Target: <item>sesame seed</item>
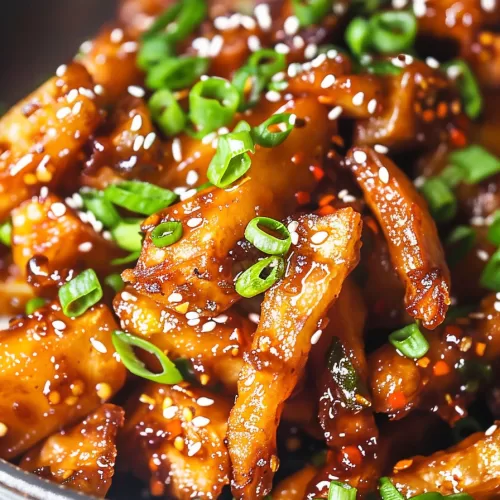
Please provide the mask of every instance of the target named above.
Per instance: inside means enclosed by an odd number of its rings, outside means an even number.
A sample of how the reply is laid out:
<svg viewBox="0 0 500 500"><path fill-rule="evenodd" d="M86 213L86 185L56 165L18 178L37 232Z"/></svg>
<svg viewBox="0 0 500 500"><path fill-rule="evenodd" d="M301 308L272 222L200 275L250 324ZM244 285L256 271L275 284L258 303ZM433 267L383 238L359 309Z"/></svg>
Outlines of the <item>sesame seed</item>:
<svg viewBox="0 0 500 500"><path fill-rule="evenodd" d="M385 146L380 144L376 144L375 146L374 144L374 150L379 153L382 154L387 154L389 150L390 149Z"/></svg>
<svg viewBox="0 0 500 500"><path fill-rule="evenodd" d="M389 173L386 167L383 166L379 168L378 176L381 181L382 182L386 184L389 182Z"/></svg>
<svg viewBox="0 0 500 500"><path fill-rule="evenodd" d="M171 294L170 294L167 300L171 303L178 303L182 301L183 299L181 294L176 292L175 292Z"/></svg>
<svg viewBox="0 0 500 500"><path fill-rule="evenodd" d="M133 96L137 98L141 98L145 96L145 90L142 88L138 86L134 85L128 87L128 93Z"/></svg>
<svg viewBox="0 0 500 500"><path fill-rule="evenodd" d="M269 5L264 3L265 4L260 4L255 7L254 12L255 17L259 26L265 31L269 30L272 25L272 18L271 18Z"/></svg>
<svg viewBox="0 0 500 500"><path fill-rule="evenodd" d="M223 324L227 322L228 318L229 317L225 314L220 314L220 315L212 319L217 323L222 324Z"/></svg>
<svg viewBox="0 0 500 500"><path fill-rule="evenodd" d="M248 318L252 323L257 324L259 324L260 320L260 316L258 314L254 313L250 313L248 314Z"/></svg>
<svg viewBox="0 0 500 500"><path fill-rule="evenodd" d="M496 4L496 0L481 0L480 4L482 9L487 12L492 12L495 10Z"/></svg>
<svg viewBox="0 0 500 500"><path fill-rule="evenodd" d="M365 152L359 150L355 150L353 154L354 160L358 163L363 163L367 161L367 156Z"/></svg>
<svg viewBox="0 0 500 500"><path fill-rule="evenodd" d="M371 99L368 104L367 107L369 113L372 114L376 111L377 106L377 102L376 99Z"/></svg>
<svg viewBox="0 0 500 500"><path fill-rule="evenodd" d="M493 434L497 429L497 425L494 424L488 428L485 432L485 435L489 437L489 436L493 435Z"/></svg>
<svg viewBox="0 0 500 500"><path fill-rule="evenodd" d="M220 35L215 35L211 41L210 43L209 54L210 57L214 58L218 56L223 46L224 40L222 36Z"/></svg>
<svg viewBox="0 0 500 500"><path fill-rule="evenodd" d="M334 75L332 74L327 74L329 75L325 76L321 83L321 88L326 89L330 87L335 84L336 79Z"/></svg>
<svg viewBox="0 0 500 500"><path fill-rule="evenodd" d="M425 61L428 66L434 69L435 69L439 68L440 64L439 61L432 57L427 57Z"/></svg>
<svg viewBox="0 0 500 500"><path fill-rule="evenodd" d="M199 217L195 217L197 218L193 218L187 221L187 226L191 228L194 228L199 226L203 221L203 219Z"/></svg>
<svg viewBox="0 0 500 500"><path fill-rule="evenodd" d="M199 318L199 313L195 311L188 311L185 316L188 320L192 319L196 319Z"/></svg>
<svg viewBox="0 0 500 500"><path fill-rule="evenodd" d="M198 317L197 319L193 319L188 321L187 324L192 327L196 326L200 323L200 319Z"/></svg>
<svg viewBox="0 0 500 500"><path fill-rule="evenodd" d="M311 344L314 345L318 342L321 336L323 331L321 329L319 330L318 330L312 335L311 340Z"/></svg>
<svg viewBox="0 0 500 500"><path fill-rule="evenodd" d="M129 129L133 132L136 132L140 130L142 126L142 117L140 114L136 114L138 115L135 115L132 121L131 128Z"/></svg>
<svg viewBox="0 0 500 500"><path fill-rule="evenodd" d="M288 224L287 228L289 232L295 232L297 229L299 225L298 221L293 221Z"/></svg>
<svg viewBox="0 0 500 500"><path fill-rule="evenodd" d="M294 36L292 41L294 48L299 49L303 48L305 44L305 42L304 40L301 36L297 35L295 36Z"/></svg>
<svg viewBox="0 0 500 500"><path fill-rule="evenodd" d="M297 245L299 240L299 236L297 232L293 231L294 232L290 232L291 242L293 245Z"/></svg>
<svg viewBox="0 0 500 500"><path fill-rule="evenodd" d="M59 217L63 216L66 212L66 207L63 203L59 202L57 202L52 204L50 209L52 213L55 217Z"/></svg>
<svg viewBox="0 0 500 500"><path fill-rule="evenodd" d="M59 120L62 120L71 114L71 109L68 107L63 107L57 111L56 116Z"/></svg>
<svg viewBox="0 0 500 500"><path fill-rule="evenodd" d="M248 37L247 44L250 51L255 52L261 49L261 43L259 38L255 35L252 35Z"/></svg>
<svg viewBox="0 0 500 500"><path fill-rule="evenodd" d="M290 49L286 44L282 43L278 43L274 48L277 53L282 54L288 54L290 51Z"/></svg>
<svg viewBox="0 0 500 500"><path fill-rule="evenodd" d="M86 253L91 251L93 246L94 245L90 242L83 242L78 246L78 250L83 253Z"/></svg>
<svg viewBox="0 0 500 500"><path fill-rule="evenodd" d="M99 95L100 96L104 95L105 90L103 86L99 84L98 84L94 86L94 90L95 94Z"/></svg>
<svg viewBox="0 0 500 500"><path fill-rule="evenodd" d="M340 106L335 106L328 114L328 119L331 120L335 120L339 118L343 111L343 108Z"/></svg>
<svg viewBox="0 0 500 500"><path fill-rule="evenodd" d="M126 291L123 291L121 294L121 298L125 301L129 301L133 302L137 301L137 298L133 295Z"/></svg>
<svg viewBox="0 0 500 500"><path fill-rule="evenodd" d="M67 69L67 65L65 65L63 64L58 67L56 71L56 76L61 77L66 73Z"/></svg>
<svg viewBox="0 0 500 500"><path fill-rule="evenodd" d="M146 137L144 143L144 149L146 150L150 149L156 139L156 135L154 132L150 132Z"/></svg>
<svg viewBox="0 0 500 500"><path fill-rule="evenodd" d="M100 341L92 337L90 338L90 342L96 351L103 354L107 353L107 349L105 345Z"/></svg>
<svg viewBox="0 0 500 500"><path fill-rule="evenodd" d="M142 147L144 143L145 138L141 135L140 135L136 137L133 144L133 149L135 152L139 151Z"/></svg>
<svg viewBox="0 0 500 500"><path fill-rule="evenodd" d="M325 54L321 54L311 61L311 65L313 68L317 68L323 64L326 60L326 56Z"/></svg>
<svg viewBox="0 0 500 500"><path fill-rule="evenodd" d="M278 102L281 98L281 96L279 92L271 90L266 93L266 99L270 102Z"/></svg>
<svg viewBox="0 0 500 500"><path fill-rule="evenodd" d="M180 162L182 161L182 155L181 144L179 138L175 138L172 143L172 154L175 161Z"/></svg>
<svg viewBox="0 0 500 500"><path fill-rule="evenodd" d="M119 43L123 40L124 34L122 29L116 28L114 29L113 29L110 35L110 40L114 43L118 44Z"/></svg>
<svg viewBox="0 0 500 500"><path fill-rule="evenodd" d="M197 442L190 446L188 446L188 456L191 457L195 455L200 450L202 446L201 442Z"/></svg>
<svg viewBox="0 0 500 500"><path fill-rule="evenodd" d="M316 56L318 48L316 44L312 43L310 44L308 44L304 52L304 56L307 60L311 60L312 59Z"/></svg>
<svg viewBox="0 0 500 500"><path fill-rule="evenodd" d="M478 249L476 253L477 257L481 260L486 262L487 261L489 260L489 254L485 250L479 249Z"/></svg>
<svg viewBox="0 0 500 500"><path fill-rule="evenodd" d="M197 416L192 420L192 424L196 427L198 427L198 428L207 426L210 422L210 419L207 418L202 416Z"/></svg>
<svg viewBox="0 0 500 500"><path fill-rule="evenodd" d="M179 408L177 407L179 406L169 406L171 407L164 408L163 411L163 417L166 419L171 419L175 417Z"/></svg>
<svg viewBox="0 0 500 500"><path fill-rule="evenodd" d="M184 201L196 195L197 193L197 189L195 188L188 190L180 194L180 200L183 201Z"/></svg>
<svg viewBox="0 0 500 500"><path fill-rule="evenodd" d="M214 404L214 400L206 397L201 397L196 401L199 406L206 407L210 406Z"/></svg>
<svg viewBox="0 0 500 500"><path fill-rule="evenodd" d="M256 24L255 20L251 17L247 15L241 15L240 18L240 24L247 30L251 30L255 29L256 25Z"/></svg>
<svg viewBox="0 0 500 500"><path fill-rule="evenodd" d="M358 92L353 96L352 101L353 105L358 106L359 106L363 103L364 99L364 93L362 92Z"/></svg>
<svg viewBox="0 0 500 500"><path fill-rule="evenodd" d="M286 34L290 36L295 35L298 31L300 24L298 18L295 16L289 16L285 21L283 25L284 30Z"/></svg>
<svg viewBox="0 0 500 500"><path fill-rule="evenodd" d="M56 320L52 322L52 325L55 329L63 331L66 327L66 324L62 321L60 320Z"/></svg>
<svg viewBox="0 0 500 500"><path fill-rule="evenodd" d="M213 321L209 321L202 326L202 332L210 332L214 330L216 326L216 323Z"/></svg>
<svg viewBox="0 0 500 500"><path fill-rule="evenodd" d="M328 235L329 234L325 231L321 231L316 233L311 237L311 242L315 244L321 244L327 239Z"/></svg>

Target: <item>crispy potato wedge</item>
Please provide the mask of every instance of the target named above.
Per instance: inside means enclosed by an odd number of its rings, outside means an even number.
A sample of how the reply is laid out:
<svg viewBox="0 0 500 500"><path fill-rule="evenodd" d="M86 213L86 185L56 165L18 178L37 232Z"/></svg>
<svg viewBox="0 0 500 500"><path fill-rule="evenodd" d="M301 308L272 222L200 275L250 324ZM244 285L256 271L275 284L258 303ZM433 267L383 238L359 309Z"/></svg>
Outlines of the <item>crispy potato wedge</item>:
<svg viewBox="0 0 500 500"><path fill-rule="evenodd" d="M405 297L405 305L408 313L415 318L421 320L426 328L434 329L443 321L450 302L450 276L435 224L429 213L425 202L417 192L408 178L392 161L368 148L353 148L347 155L346 162L363 192L367 203L381 227L387 241L392 262L406 290Z"/></svg>
<svg viewBox="0 0 500 500"><path fill-rule="evenodd" d="M39 190L41 186L47 185L52 188L56 187L67 170L82 154L81 149L101 120L101 113L93 87L93 81L84 67L76 63L66 66L60 66L57 71L57 75L50 79L32 94L13 107L0 121L0 220L5 219L10 210Z"/></svg>
<svg viewBox="0 0 500 500"><path fill-rule="evenodd" d="M104 305L95 306L78 318L68 318L62 312L59 304L55 302L29 316L14 321L8 330L0 332L0 419L7 429L5 436L0 438L0 457L9 459L19 455L44 438L73 423L95 409L121 388L125 380L125 368L115 357L110 334L117 326L110 310Z"/></svg>
<svg viewBox="0 0 500 500"><path fill-rule="evenodd" d="M141 255L135 269L129 269L123 273L124 280L131 283L135 289L170 307L169 298L173 292L181 294L183 302L188 301L191 307L200 309L203 315L217 315L239 299L233 284L233 259L231 253L238 241L243 237L246 226L257 214L282 220L296 205L296 192L309 192L316 182L308 167L314 162L320 162L327 145L329 126L325 109L313 98L306 98L291 103L286 110L305 120L305 126L293 130L288 138L279 146L269 149L259 147L252 159L252 165L246 176L234 185L225 189L210 188L147 219L143 225L146 235ZM180 221L183 226L183 236L176 244L163 248L157 248L152 242L150 234L157 224L170 220ZM281 175L269 175L269 164Z"/></svg>
<svg viewBox="0 0 500 500"><path fill-rule="evenodd" d="M225 441L230 403L220 396L204 390L190 387L186 384L169 386L149 383L134 397L128 401L127 420L119 442L119 457L122 461L120 468L128 471L149 482L152 493L157 497L167 493L180 500L188 500L194 497L212 499L217 499L224 485L229 484L230 470L230 463Z"/></svg>
<svg viewBox="0 0 500 500"><path fill-rule="evenodd" d="M495 424L491 429L484 433L473 434L457 445L444 451L440 451L428 457L414 457L409 467L392 475L391 480L401 493L408 497L435 490L445 496L462 492L467 493L477 500L483 500L497 498L500 493L500 431Z"/></svg>
<svg viewBox="0 0 500 500"><path fill-rule="evenodd" d="M86 494L104 498L111 485L117 451L116 446L116 438L119 428L123 426L124 418L124 411L118 406L107 404L102 406L88 416L80 423L73 427L51 436L45 442L31 450L22 459L19 467Z"/></svg>
<svg viewBox="0 0 500 500"><path fill-rule="evenodd" d="M12 212L12 249L14 262L24 275L28 274L31 258L39 256L45 257L48 266L43 271L47 275L69 269L74 270L91 267L98 273L105 274L110 271L110 260L124 255L123 251L118 248L114 242L104 238L102 233L97 232L91 224L85 222L79 217L78 213L65 204L63 200L52 194L44 196L38 196L24 202Z"/></svg>
<svg viewBox="0 0 500 500"><path fill-rule="evenodd" d="M262 307L260 322L252 343L252 349L247 358L238 382L238 397L230 415L228 436L229 448L233 469L233 495L239 498L259 498L269 493L273 475L279 464L276 454L276 429L280 419L284 402L290 395L303 371L315 335L321 336L322 322L330 306L338 296L345 278L358 262L361 230L361 219L359 214L351 209L343 209L332 215L322 217L306 215L299 218L297 230L300 239L290 255L285 276L266 293Z"/></svg>
<svg viewBox="0 0 500 500"><path fill-rule="evenodd" d="M204 386L212 379L223 383L225 387L235 392L238 375L243 363L243 355L249 348L255 325L232 310L213 318L198 317L197 313L187 311L187 303L178 303L177 307L178 311L170 310L146 296L138 294L130 285L122 292L117 294L114 300L114 309L122 328L130 333L147 339L155 345L169 354L170 359L184 358L190 360L194 368L194 374Z"/></svg>

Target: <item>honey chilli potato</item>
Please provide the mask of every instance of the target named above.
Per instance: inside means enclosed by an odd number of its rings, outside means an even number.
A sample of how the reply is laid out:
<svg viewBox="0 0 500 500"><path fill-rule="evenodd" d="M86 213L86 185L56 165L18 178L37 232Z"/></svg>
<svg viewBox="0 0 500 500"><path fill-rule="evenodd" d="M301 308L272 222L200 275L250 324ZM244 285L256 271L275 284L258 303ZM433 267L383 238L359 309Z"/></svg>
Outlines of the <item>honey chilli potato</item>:
<svg viewBox="0 0 500 500"><path fill-rule="evenodd" d="M25 471L93 498L189 500L492 500L500 497L500 182L500 48L500 0L367 1L321 0L119 0L115 18L82 43L76 55L57 68L51 78L0 118L0 310L2 314L0 334L0 456Z"/></svg>

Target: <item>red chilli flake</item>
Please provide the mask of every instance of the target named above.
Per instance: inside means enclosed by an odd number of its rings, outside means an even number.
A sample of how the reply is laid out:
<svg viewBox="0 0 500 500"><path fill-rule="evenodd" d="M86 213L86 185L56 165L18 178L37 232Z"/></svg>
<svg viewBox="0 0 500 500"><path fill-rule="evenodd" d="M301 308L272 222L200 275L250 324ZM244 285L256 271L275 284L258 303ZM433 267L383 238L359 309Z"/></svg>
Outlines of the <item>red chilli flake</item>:
<svg viewBox="0 0 500 500"><path fill-rule="evenodd" d="M311 199L310 196L311 195L307 192L300 191L300 192L295 193L295 197L299 205L305 205L309 203Z"/></svg>
<svg viewBox="0 0 500 500"><path fill-rule="evenodd" d="M316 181L321 181L325 174L324 170L320 167L315 165L313 165L309 167L309 169L312 173Z"/></svg>
<svg viewBox="0 0 500 500"><path fill-rule="evenodd" d="M388 398L388 402L392 410L398 410L402 409L406 406L407 402L406 396L405 396L403 392L399 391L392 393Z"/></svg>

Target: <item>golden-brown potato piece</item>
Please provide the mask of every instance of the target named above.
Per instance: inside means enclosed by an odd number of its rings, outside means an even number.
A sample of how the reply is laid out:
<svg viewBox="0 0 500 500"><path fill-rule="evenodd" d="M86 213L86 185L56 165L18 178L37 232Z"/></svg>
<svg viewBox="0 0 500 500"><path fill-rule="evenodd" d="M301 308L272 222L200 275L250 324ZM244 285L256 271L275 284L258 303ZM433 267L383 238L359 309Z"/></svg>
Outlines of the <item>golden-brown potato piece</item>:
<svg viewBox="0 0 500 500"><path fill-rule="evenodd" d="M306 493L308 484L313 478L317 472L316 468L311 465L307 465L307 466L283 480L272 490L272 500L304 500Z"/></svg>
<svg viewBox="0 0 500 500"><path fill-rule="evenodd" d="M444 451L440 451L428 457L415 457L407 462L409 467L394 473L391 478L392 482L405 497L412 497L429 491L438 492L445 496L462 492L467 493L477 500L486 500L497 498L500 494L500 431L497 427L498 422L485 433L477 433L470 436L457 445Z"/></svg>
<svg viewBox="0 0 500 500"><path fill-rule="evenodd" d="M52 188L56 187L67 170L82 154L80 150L101 120L101 114L93 88L93 81L84 67L76 63L66 66L59 66L56 75L44 84L39 89L12 108L0 121L0 220L5 219L10 210L39 190L40 186L48 185Z"/></svg>
<svg viewBox="0 0 500 500"><path fill-rule="evenodd" d="M445 142L448 137L448 124L455 123L461 112L461 105L457 91L442 71L432 68L423 62L415 60L409 56L401 55L398 59L402 68L401 74L381 77L384 83L383 90L384 99L377 101L372 117L357 120L354 137L354 145L365 146L383 145L397 150L412 148L427 149L441 142Z"/></svg>
<svg viewBox="0 0 500 500"><path fill-rule="evenodd" d="M101 86L96 88L105 105L114 105L120 97L126 93L128 86L140 84L142 79L142 73L136 63L137 52L139 48L139 44L118 26L110 26L102 30L96 38L85 43L82 47L82 53L76 59L88 70L96 85Z"/></svg>
<svg viewBox="0 0 500 500"><path fill-rule="evenodd" d="M82 422L71 428L49 437L45 442L31 450L23 458L20 464L21 468L83 493L104 498L111 485L117 451L115 442L118 431L124 421L124 411L118 406L107 404L102 406L85 418Z"/></svg>
<svg viewBox="0 0 500 500"><path fill-rule="evenodd" d="M68 318L62 312L59 303L53 303L37 311L33 315L16 320L7 331L0 331L0 420L6 429L5 435L0 438L0 457L9 459L18 456L40 440L87 415L121 388L125 380L125 368L115 357L110 334L117 326L110 310L105 305L97 305L78 318Z"/></svg>
<svg viewBox="0 0 500 500"><path fill-rule="evenodd" d="M353 148L347 155L346 162L363 192L367 203L381 227L387 241L393 265L406 288L405 305L409 314L415 318L422 320L425 327L432 329L438 326L443 321L450 302L450 277L444 254L434 221L430 215L426 204L407 177L392 161L368 148Z"/></svg>
<svg viewBox="0 0 500 500"><path fill-rule="evenodd" d="M193 365L195 375L204 386L212 379L220 381L228 388L235 391L239 372L242 366L244 353L248 350L255 325L232 310L213 318L199 317L197 313L188 310L188 303L178 303L177 307L178 311L173 311L145 296L138 293L129 285L123 292L117 294L114 300L114 309L123 329L130 333L145 338L164 351L169 353L171 359L182 358L189 359Z"/></svg>
<svg viewBox="0 0 500 500"><path fill-rule="evenodd" d="M199 308L204 315L216 315L225 310L240 297L234 290L232 249L243 236L246 226L257 215L282 219L292 211L297 204L295 193L310 191L316 182L308 166L315 162L321 162L327 144L329 127L326 110L313 98L304 98L288 105L286 110L304 119L304 126L295 128L281 145L270 149L259 148L252 159L252 165L246 176L232 186L225 189L212 188L202 191L195 196L148 218L143 225L146 235L141 255L136 267L123 272L124 280L133 284L135 289L170 307L169 297L174 293L180 294L183 302L189 302L192 309ZM155 226L169 220L181 221L183 228L183 237L176 243L164 248L158 248L152 243L151 233ZM269 175L269 169L271 165L276 175Z"/></svg>
<svg viewBox="0 0 500 500"><path fill-rule="evenodd" d="M230 464L225 442L230 403L218 395L183 384L170 386L148 383L137 395L129 400L126 423L119 442L119 467L149 481L151 492L158 497L166 493L180 500L188 500L192 498L217 499L224 485L229 484Z"/></svg>
<svg viewBox="0 0 500 500"><path fill-rule="evenodd" d="M262 306L260 323L252 343L252 350L247 357L238 382L238 397L230 415L228 436L229 448L233 469L233 495L238 498L261 498L270 492L273 475L280 463L276 453L276 429L281 417L284 402L290 395L303 371L311 347L318 339L322 332L322 322L330 306L338 296L345 278L358 262L361 230L361 219L359 214L348 207L328 216L305 215L299 218L296 230L299 240L290 255L285 276L266 293Z"/></svg>
<svg viewBox="0 0 500 500"><path fill-rule="evenodd" d="M24 275L28 274L29 261L34 257L41 256L47 259L47 267L43 272L49 275L55 272L68 269L76 270L91 267L98 273L102 274L109 273L111 260L124 255L123 251L118 248L114 242L104 238L102 233L97 232L92 225L83 221L74 210L65 204L63 200L52 194L38 196L26 201L12 212L12 249L14 261Z"/></svg>

